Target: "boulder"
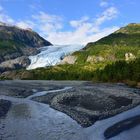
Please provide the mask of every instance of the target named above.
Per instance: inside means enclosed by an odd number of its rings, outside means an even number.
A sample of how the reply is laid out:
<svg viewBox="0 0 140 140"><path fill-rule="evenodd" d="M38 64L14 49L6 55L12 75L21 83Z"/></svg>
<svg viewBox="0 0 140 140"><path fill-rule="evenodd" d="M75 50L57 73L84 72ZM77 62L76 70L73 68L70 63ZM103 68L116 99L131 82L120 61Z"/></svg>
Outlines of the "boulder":
<svg viewBox="0 0 140 140"><path fill-rule="evenodd" d="M71 56L67 56L58 64L74 64L76 62L77 58L78 57L74 56L70 55Z"/></svg>
<svg viewBox="0 0 140 140"><path fill-rule="evenodd" d="M88 62L92 63L103 62L104 60L105 59L101 56L96 56L92 55L94 56L88 56L87 61Z"/></svg>
<svg viewBox="0 0 140 140"><path fill-rule="evenodd" d="M25 68L29 65L30 65L30 61L28 57L24 56L20 57L19 57L15 59L5 61L0 64L0 71L3 72L5 71L18 69Z"/></svg>
<svg viewBox="0 0 140 140"><path fill-rule="evenodd" d="M127 61L136 59L135 55L131 53L125 53L125 60Z"/></svg>

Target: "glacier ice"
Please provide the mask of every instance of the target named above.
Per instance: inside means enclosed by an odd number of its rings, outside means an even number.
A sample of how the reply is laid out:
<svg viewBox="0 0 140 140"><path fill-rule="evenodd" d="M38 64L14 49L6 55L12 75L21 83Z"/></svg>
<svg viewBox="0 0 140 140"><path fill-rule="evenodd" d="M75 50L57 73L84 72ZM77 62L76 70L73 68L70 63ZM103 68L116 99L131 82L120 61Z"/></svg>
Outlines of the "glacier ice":
<svg viewBox="0 0 140 140"><path fill-rule="evenodd" d="M49 46L43 47L40 49L40 53L34 56L29 56L30 61L31 59L31 63L27 68L27 70L29 70L37 68L49 66L53 66L59 63L64 57L65 56L70 54L83 48L84 48L84 45L55 45L53 46Z"/></svg>

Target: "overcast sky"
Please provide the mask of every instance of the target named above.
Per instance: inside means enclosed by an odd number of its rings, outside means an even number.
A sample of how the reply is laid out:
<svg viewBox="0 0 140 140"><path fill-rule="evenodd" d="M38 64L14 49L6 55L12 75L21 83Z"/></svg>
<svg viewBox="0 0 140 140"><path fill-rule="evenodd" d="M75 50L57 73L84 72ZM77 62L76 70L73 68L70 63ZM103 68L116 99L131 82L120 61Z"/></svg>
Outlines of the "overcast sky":
<svg viewBox="0 0 140 140"><path fill-rule="evenodd" d="M55 44L84 44L95 41L113 32L121 27L126 25L129 23L136 23L140 22L140 0L0 0L0 21L18 26L22 28L31 28L37 32L46 39Z"/></svg>

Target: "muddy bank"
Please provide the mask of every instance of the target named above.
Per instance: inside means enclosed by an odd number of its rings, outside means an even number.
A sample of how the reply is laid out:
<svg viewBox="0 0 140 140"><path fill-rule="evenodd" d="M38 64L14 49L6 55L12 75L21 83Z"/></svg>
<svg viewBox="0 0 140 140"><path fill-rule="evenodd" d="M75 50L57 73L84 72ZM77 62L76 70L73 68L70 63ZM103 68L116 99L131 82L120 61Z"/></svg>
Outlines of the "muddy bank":
<svg viewBox="0 0 140 140"><path fill-rule="evenodd" d="M8 112L12 104L10 101L6 100L0 99L0 118L5 116Z"/></svg>
<svg viewBox="0 0 140 140"><path fill-rule="evenodd" d="M140 115L138 115L133 117L132 117L125 120L121 121L117 123L112 126L111 126L108 128L107 129L104 133L105 138L108 139L118 135L119 134L124 131L131 129L136 126L140 124Z"/></svg>

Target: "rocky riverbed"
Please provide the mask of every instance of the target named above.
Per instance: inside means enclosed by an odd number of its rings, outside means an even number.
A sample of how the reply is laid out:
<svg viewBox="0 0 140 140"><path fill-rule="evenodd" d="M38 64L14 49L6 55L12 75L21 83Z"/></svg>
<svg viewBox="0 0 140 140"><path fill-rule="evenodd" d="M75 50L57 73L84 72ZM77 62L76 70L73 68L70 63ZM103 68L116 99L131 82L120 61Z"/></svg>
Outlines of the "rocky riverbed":
<svg viewBox="0 0 140 140"><path fill-rule="evenodd" d="M125 111L134 107L140 104L140 97L139 95L134 93L132 95L130 89L126 87L122 87L117 85L105 84L96 84L88 85L88 83L84 83L86 84L82 86L77 86L68 85L72 88L67 89L67 90L48 93L42 96L33 97L32 100L48 104L53 108L60 111L65 113L75 120L83 127L88 127L92 125L97 121L106 118L110 117Z"/></svg>
<svg viewBox="0 0 140 140"><path fill-rule="evenodd" d="M39 81L20 81L17 80L13 81L0 81L0 114L3 114L3 116L0 120L0 139L5 140L14 140L16 139L21 140L25 139L44 140L48 139L51 140L57 139L58 140L78 140L82 139L93 140L102 140L105 138L112 138L114 139L122 134L126 131L128 126L129 131L134 127L139 127L139 119L140 111L139 107L140 101L140 89L130 88L122 84L94 84L90 82L82 81ZM122 140L128 136L124 135ZM139 139L140 138L140 134L137 134Z"/></svg>

